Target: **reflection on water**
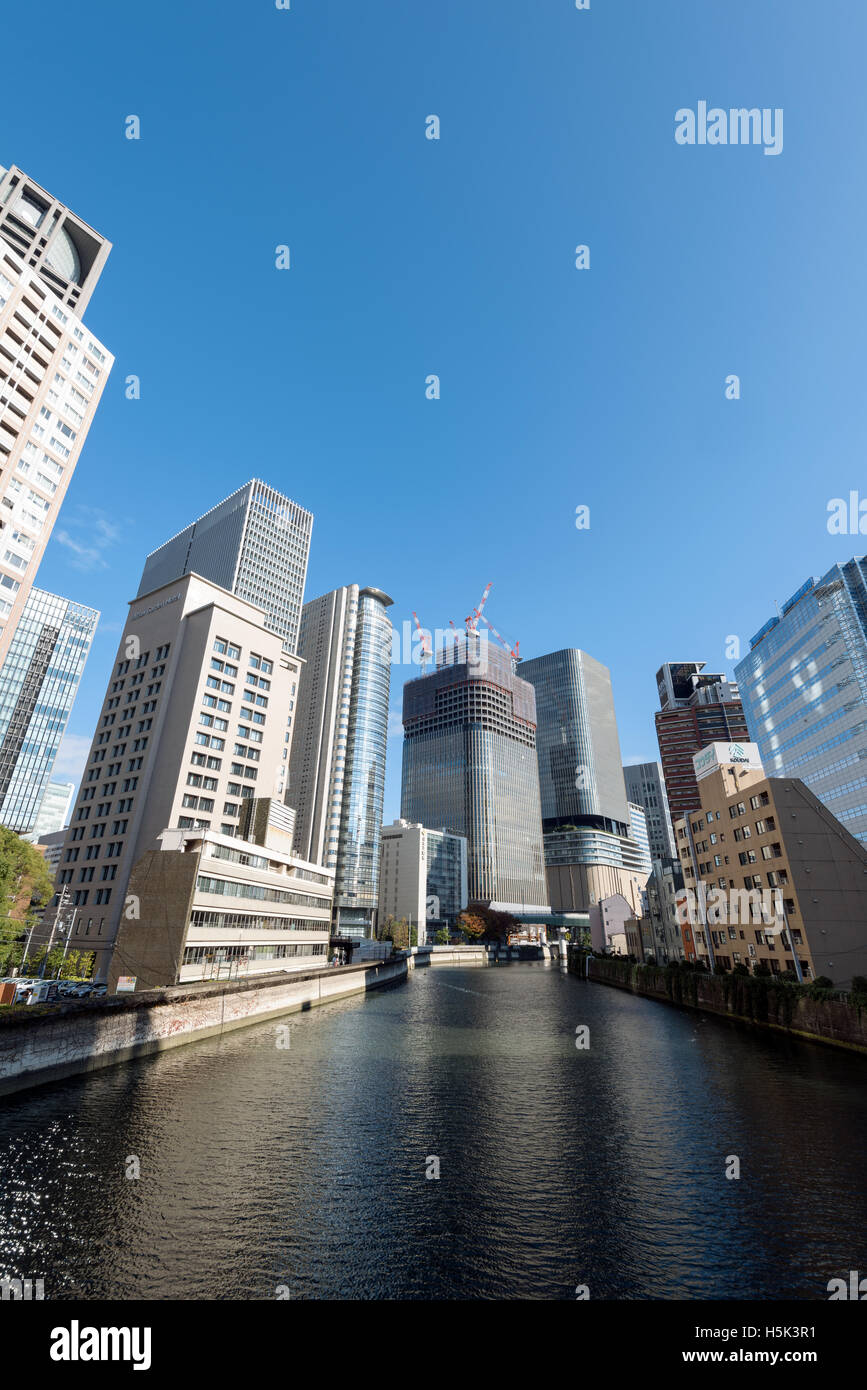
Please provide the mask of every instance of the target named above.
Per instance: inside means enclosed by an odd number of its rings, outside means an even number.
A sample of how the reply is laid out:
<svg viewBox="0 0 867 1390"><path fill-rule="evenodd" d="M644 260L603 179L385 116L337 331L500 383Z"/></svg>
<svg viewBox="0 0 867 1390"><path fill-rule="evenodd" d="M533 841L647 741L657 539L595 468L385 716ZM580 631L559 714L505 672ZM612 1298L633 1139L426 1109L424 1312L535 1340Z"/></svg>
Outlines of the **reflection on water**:
<svg viewBox="0 0 867 1390"><path fill-rule="evenodd" d="M0 1274L45 1278L45 1298L270 1299L281 1284L296 1298L573 1298L576 1285L588 1284L591 1298L821 1298L830 1279L867 1266L867 1199L862 1178L867 1128L867 1059L743 1029L562 975L545 964L421 971L399 988L277 1021L290 1027L291 1047L280 1047L274 1021L0 1102ZM579 1023L590 1026L590 1050L574 1047ZM741 1180L724 1178L729 1155L740 1157Z"/></svg>

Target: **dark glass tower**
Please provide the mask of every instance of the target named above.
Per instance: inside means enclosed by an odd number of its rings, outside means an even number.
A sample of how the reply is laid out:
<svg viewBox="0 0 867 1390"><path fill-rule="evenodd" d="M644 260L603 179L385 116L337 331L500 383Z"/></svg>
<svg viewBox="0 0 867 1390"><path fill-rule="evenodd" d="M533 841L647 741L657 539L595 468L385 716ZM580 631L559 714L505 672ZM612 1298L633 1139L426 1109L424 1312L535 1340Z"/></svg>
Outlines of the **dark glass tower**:
<svg viewBox="0 0 867 1390"><path fill-rule="evenodd" d="M437 671L405 684L403 706L404 741L401 809L402 818L429 826L443 826L468 839L468 900L510 910L549 909L543 857L538 768L536 760L536 712L533 688L516 674L511 656L475 636L439 653Z"/></svg>

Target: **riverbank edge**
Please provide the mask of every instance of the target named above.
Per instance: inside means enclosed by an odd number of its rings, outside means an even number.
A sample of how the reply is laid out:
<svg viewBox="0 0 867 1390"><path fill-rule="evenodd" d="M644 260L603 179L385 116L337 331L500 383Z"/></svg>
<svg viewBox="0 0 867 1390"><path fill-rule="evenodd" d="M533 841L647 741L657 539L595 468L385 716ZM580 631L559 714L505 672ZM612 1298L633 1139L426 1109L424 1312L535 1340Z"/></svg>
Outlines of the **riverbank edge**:
<svg viewBox="0 0 867 1390"><path fill-rule="evenodd" d="M839 999L787 998L785 992L769 990L763 998L770 1016L764 1017L748 1014L731 1007L732 1000L727 997L726 977L689 974L693 997L674 997L667 986L674 983L666 971L660 967L639 966L630 962L591 957L587 961L585 953L569 949L569 971L581 978L623 989L639 996L678 1007L712 1014L739 1023L779 1032L802 1040L867 1056L867 1010ZM780 1016L788 1008L793 1014L789 1020Z"/></svg>
<svg viewBox="0 0 867 1390"><path fill-rule="evenodd" d="M0 1097L135 1060L227 1032L407 981L410 971L426 966L487 965L489 955L483 947L416 948L384 960L306 972L277 972L244 981L201 982L54 1006L37 1006L0 1013Z"/></svg>

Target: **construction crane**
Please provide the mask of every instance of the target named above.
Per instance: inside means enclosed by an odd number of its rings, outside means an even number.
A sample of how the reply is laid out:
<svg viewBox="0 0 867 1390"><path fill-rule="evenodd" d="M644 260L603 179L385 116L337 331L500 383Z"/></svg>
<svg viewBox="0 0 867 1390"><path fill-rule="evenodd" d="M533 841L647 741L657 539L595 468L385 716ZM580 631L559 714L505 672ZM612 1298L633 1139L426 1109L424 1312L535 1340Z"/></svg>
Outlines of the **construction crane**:
<svg viewBox="0 0 867 1390"><path fill-rule="evenodd" d="M431 653L430 648L430 638L428 633L422 629L417 614L413 612L413 617L421 642L421 661L422 675L424 676L426 672L426 666L427 660Z"/></svg>
<svg viewBox="0 0 867 1390"><path fill-rule="evenodd" d="M482 615L482 611L487 601L492 585L490 581L485 589L478 607L474 609L472 614L465 619L465 625L467 632L474 631L477 629L478 622Z"/></svg>
<svg viewBox="0 0 867 1390"><path fill-rule="evenodd" d="M514 649L490 622L488 619L479 613L479 617L489 627L491 631L509 653L513 660L520 661L519 646L519 642L515 642Z"/></svg>

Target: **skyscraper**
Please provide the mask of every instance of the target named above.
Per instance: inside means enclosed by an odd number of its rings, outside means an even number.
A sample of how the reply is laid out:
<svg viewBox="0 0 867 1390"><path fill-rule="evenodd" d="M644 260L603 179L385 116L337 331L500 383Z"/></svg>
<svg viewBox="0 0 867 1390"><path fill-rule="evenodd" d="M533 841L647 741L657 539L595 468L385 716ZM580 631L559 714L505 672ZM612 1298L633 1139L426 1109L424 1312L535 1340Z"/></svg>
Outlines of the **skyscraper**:
<svg viewBox="0 0 867 1390"><path fill-rule="evenodd" d="M114 359L80 320L110 250L110 244L16 167L0 168L0 670L3 665Z"/></svg>
<svg viewBox="0 0 867 1390"><path fill-rule="evenodd" d="M55 834L68 826L70 814L74 800L75 782L50 780L46 787L30 837L35 841L45 835Z"/></svg>
<svg viewBox="0 0 867 1390"><path fill-rule="evenodd" d="M172 919L152 918L156 930L183 946L189 911L199 912L195 949L222 949L229 942L252 948L287 940L273 933L306 928L307 888L297 883L278 891L271 878L250 886L251 850L240 835L246 799L279 797L285 775L282 756L290 691L297 678L297 659L284 652L281 637L265 628L265 612L196 575L184 575L131 603L62 853L58 884L69 888L71 908L76 909L75 946L98 952L97 969L103 979L120 923L138 921L139 904L126 902L131 874L143 856L156 852L155 872L166 873L173 862L162 837L165 830L175 835L171 847L190 866L189 850L223 862L212 867L216 888L184 877L184 894L193 887L206 898L174 897L167 879L162 908ZM275 872L301 879L310 872L283 856ZM286 914L263 908L262 900L300 905ZM330 916L330 885L320 876Z"/></svg>
<svg viewBox="0 0 867 1390"><path fill-rule="evenodd" d="M665 783L661 766L657 761L628 765L623 768L628 801L641 805L645 810L650 851L652 860L673 860L677 858L667 799Z"/></svg>
<svg viewBox="0 0 867 1390"><path fill-rule="evenodd" d="M619 893L635 908L640 905L640 892L650 868L646 826L642 807L631 808L627 800L610 676L607 667L579 649L566 649L521 662L521 675L535 688L538 758L546 868L551 904L556 912L584 911L603 898Z"/></svg>
<svg viewBox="0 0 867 1390"><path fill-rule="evenodd" d="M758 745L764 766L770 777L800 777L854 837L867 844L867 564L863 556L833 567L820 579L810 577L752 639L749 653L736 667L750 739Z"/></svg>
<svg viewBox="0 0 867 1390"><path fill-rule="evenodd" d="M713 742L747 742L749 735L737 685L728 681L724 675L704 673L704 662L665 663L656 674L661 707L654 716L670 813L672 823L700 804L696 779L692 761L694 754Z"/></svg>
<svg viewBox="0 0 867 1390"><path fill-rule="evenodd" d="M295 847L302 857L335 870L335 915L341 934L358 937L369 935L375 923L378 898L379 852L385 780L392 629L387 611L393 600L379 589L352 584L330 592L303 605L298 654L304 663L289 762L290 774L286 801L297 811Z"/></svg>
<svg viewBox="0 0 867 1390"><path fill-rule="evenodd" d="M0 822L19 833L28 834L34 830L83 671L99 616L97 611L34 587L30 593L9 647L0 682Z"/></svg>
<svg viewBox="0 0 867 1390"><path fill-rule="evenodd" d="M253 479L149 555L146 560L138 592L139 597L185 574L196 573L266 611L265 626L280 636L288 653L296 654L313 521L312 514L266 484Z"/></svg>
<svg viewBox="0 0 867 1390"><path fill-rule="evenodd" d="M533 687L515 673L512 657L473 634L437 654L437 670L405 684L403 699L404 738L401 807L401 818L428 826L442 826L468 839L468 894L470 902L510 911L549 911L544 866L538 767L536 757L536 709Z"/></svg>

